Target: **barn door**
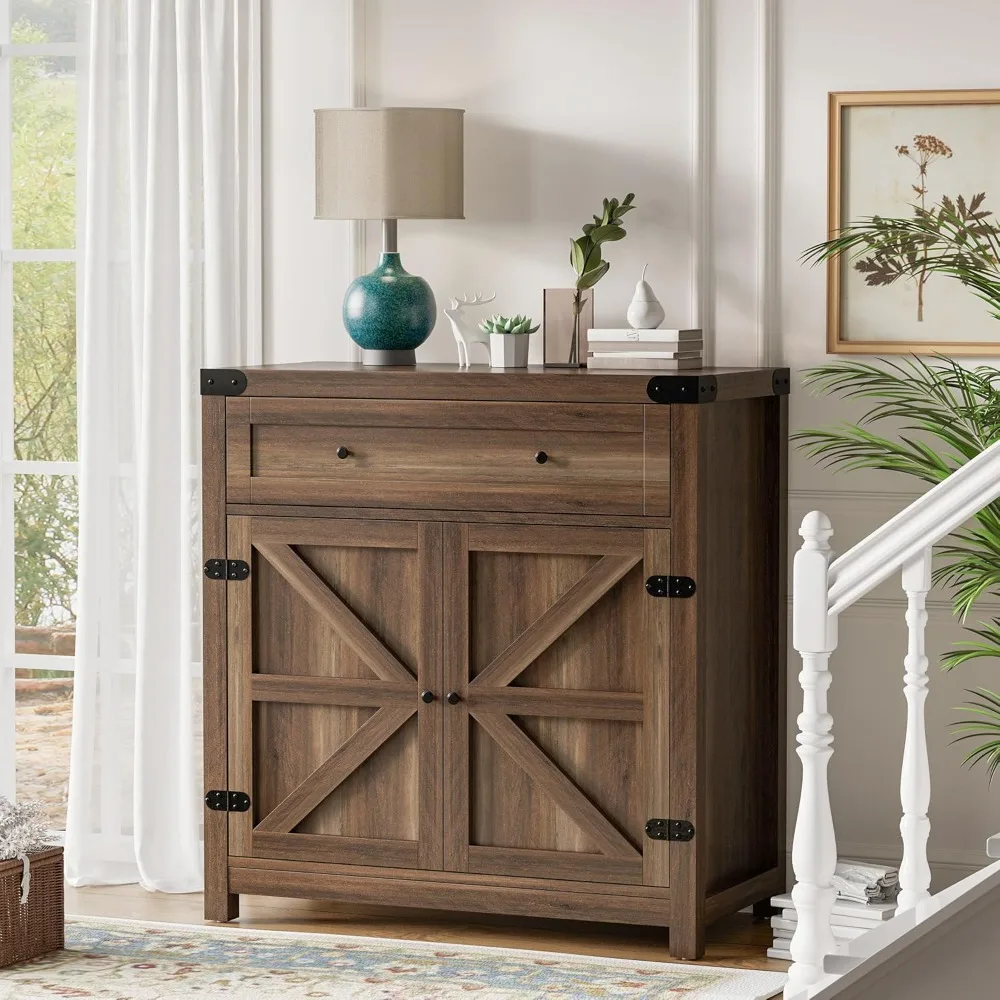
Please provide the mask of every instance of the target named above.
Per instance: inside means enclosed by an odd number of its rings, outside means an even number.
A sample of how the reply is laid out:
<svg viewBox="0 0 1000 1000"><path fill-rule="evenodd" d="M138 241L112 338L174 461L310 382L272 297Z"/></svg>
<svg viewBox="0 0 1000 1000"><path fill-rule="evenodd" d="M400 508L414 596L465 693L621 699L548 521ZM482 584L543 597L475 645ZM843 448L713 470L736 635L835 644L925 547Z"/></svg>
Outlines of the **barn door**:
<svg viewBox="0 0 1000 1000"><path fill-rule="evenodd" d="M646 577L669 572L668 532L631 529L471 524L447 527L444 542L444 635L446 688L452 693L444 707L445 747L445 868L487 874L666 886L668 844L644 836L646 819L667 815L667 640L670 602L646 593Z"/></svg>
<svg viewBox="0 0 1000 1000"><path fill-rule="evenodd" d="M433 524L312 518L230 517L227 557L250 564L249 579L227 581L229 618L230 789L249 793L250 809L230 814L230 854L249 857L440 869L442 861L440 639L441 527Z"/></svg>

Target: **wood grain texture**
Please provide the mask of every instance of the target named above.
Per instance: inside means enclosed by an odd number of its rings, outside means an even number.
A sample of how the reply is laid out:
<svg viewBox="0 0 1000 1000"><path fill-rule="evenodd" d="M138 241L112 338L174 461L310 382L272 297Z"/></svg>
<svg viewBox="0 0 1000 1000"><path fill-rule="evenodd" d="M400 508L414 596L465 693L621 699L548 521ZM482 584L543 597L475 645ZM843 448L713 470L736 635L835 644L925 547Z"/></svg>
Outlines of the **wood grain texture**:
<svg viewBox="0 0 1000 1000"><path fill-rule="evenodd" d="M233 423L247 427L227 443L234 470L249 463L250 492L212 498L236 523L235 551L253 550L252 576L228 618L236 661L249 660L229 704L230 731L251 747L234 774L249 774L258 828L230 850L232 884L212 912L226 912L243 878L262 879L268 891L362 901L385 896L413 905L543 915L569 905L616 920L670 925L672 954L692 959L703 952L707 920L770 892L781 867L784 678L771 667L781 659L786 400L771 393L773 369L717 370L715 403L654 405L645 392L651 373L556 370L504 373L439 366L388 370L316 365L252 369L245 396L229 400ZM697 832L690 843L653 842L643 835L643 822L654 815L691 820ZM664 601L645 594L644 578L659 572L694 577L694 598ZM352 452L344 461L332 456L340 442ZM553 457L536 464L536 449Z"/></svg>
<svg viewBox="0 0 1000 1000"><path fill-rule="evenodd" d="M564 812L601 847L603 853L614 858L638 858L640 854L632 844L550 758L508 717L490 713L481 713L470 710L470 715L536 784L551 796Z"/></svg>
<svg viewBox="0 0 1000 1000"><path fill-rule="evenodd" d="M508 715L558 717L642 722L644 717L644 698L642 694L545 688L512 687L490 688L472 684L466 697L468 706L478 711L493 711Z"/></svg>
<svg viewBox="0 0 1000 1000"><path fill-rule="evenodd" d="M203 772L204 790L228 788L227 586L222 582L203 578ZM227 542L226 507L226 414L224 397L204 397L202 401L202 540L204 561L225 557ZM229 852L227 814L204 809L205 890L204 911L207 920L226 921L238 916L238 896L229 893L226 857Z"/></svg>
<svg viewBox="0 0 1000 1000"><path fill-rule="evenodd" d="M226 411L226 498L232 502L250 502L251 498L250 482L251 478L251 450L250 401L249 397L223 397Z"/></svg>
<svg viewBox="0 0 1000 1000"><path fill-rule="evenodd" d="M321 857L330 862L338 861L394 868L416 868L420 863L418 841L397 840L340 836L335 838L329 836L300 833L271 833L258 830L252 834L253 853L255 857L265 859L309 862Z"/></svg>
<svg viewBox="0 0 1000 1000"><path fill-rule="evenodd" d="M706 566L702 557L705 526L705 468L709 461L703 423L710 404L672 406L671 431L672 495L671 574L693 577L699 590L691 598L670 600L669 754L669 818L687 820L695 826L695 838L689 842L672 844L669 856L669 881L676 909L671 931L671 954L679 958L698 959L704 952L705 858L703 848L706 790L704 770L704 641L709 619L704 587Z"/></svg>
<svg viewBox="0 0 1000 1000"><path fill-rule="evenodd" d="M642 860L635 858L610 858L605 855L489 847L472 844L469 848L469 867L472 872L500 876L524 876L551 879L612 883L618 885L642 884Z"/></svg>
<svg viewBox="0 0 1000 1000"><path fill-rule="evenodd" d="M567 892L550 889L513 887L510 883L483 888L473 884L421 882L390 877L344 876L238 867L230 868L231 883L235 892L335 900L344 902L445 908L479 912L583 920L601 920L639 924L665 926L670 923L671 902L666 899L644 898L640 900L607 893Z"/></svg>
<svg viewBox="0 0 1000 1000"><path fill-rule="evenodd" d="M470 723L467 700L470 673L469 564L469 526L462 524L445 525L443 541L442 626L442 660L445 692L455 692L461 700L443 712L443 752L446 768L443 784L444 821L444 869L453 872L467 872L470 837Z"/></svg>
<svg viewBox="0 0 1000 1000"><path fill-rule="evenodd" d="M251 676L251 697L253 701L310 704L324 704L361 707L380 707L386 704L413 704L416 692L412 683L391 683L363 678L321 677L309 675L272 675L256 673Z"/></svg>
<svg viewBox="0 0 1000 1000"><path fill-rule="evenodd" d="M254 525L254 540L260 542L286 542L292 537L297 545L330 545L344 547L414 550L418 548L419 528L415 522L378 521L355 519L332 519L285 517L277 516L273 510L266 508L255 508L259 516Z"/></svg>
<svg viewBox="0 0 1000 1000"><path fill-rule="evenodd" d="M643 474L644 490L643 511L645 515L667 516L670 512L670 417L671 409L670 405L648 404L643 407L644 421L643 452Z"/></svg>
<svg viewBox="0 0 1000 1000"><path fill-rule="evenodd" d="M587 524L567 531L541 532L534 526L521 526L491 523L485 524L469 523L468 530L470 551L502 552L527 552L539 554L574 555L579 554L601 556L614 553L635 553L642 550L638 531L631 530L610 530L604 526L596 527L592 518Z"/></svg>
<svg viewBox="0 0 1000 1000"><path fill-rule="evenodd" d="M707 450L711 457L704 470L705 519L701 550L704 568L699 590L713 621L704 636L705 678L705 755L703 768L708 791L705 828L706 890L711 895L780 865L784 847L777 835L777 824L782 821L784 798L785 717L781 713L786 667L782 652L785 633L785 604L781 601L786 564L780 560L785 536L784 495L781 470L786 444L779 431L781 398L724 402L709 409L704 418Z"/></svg>
<svg viewBox="0 0 1000 1000"><path fill-rule="evenodd" d="M647 594L643 603L643 624L645 639L645 659L643 749L646 818L671 817L670 782L671 741L670 718L671 703L670 684L672 665L670 643L670 619L672 599L653 598ZM646 838L643 843L643 864L642 879L646 885L670 886L670 843ZM644 535L644 575L648 576L664 574L671 566L670 533L662 531L646 531Z"/></svg>
<svg viewBox="0 0 1000 1000"><path fill-rule="evenodd" d="M253 795L254 780L252 745L252 704L250 688L254 659L252 617L252 586L250 579L241 581L226 580L225 585L227 592L228 650L228 741L229 746L228 789ZM231 559L238 559L253 564L250 518L232 517L228 519L227 556ZM229 848L232 855L247 855L251 854L250 835L253 824L254 811L229 813Z"/></svg>
<svg viewBox="0 0 1000 1000"><path fill-rule="evenodd" d="M289 517L337 522L343 519L365 518L370 522L386 523L423 521L456 522L485 525L548 525L590 527L597 525L628 528L670 528L670 518L658 517L548 513L509 511L503 512L441 509L342 507L276 504L228 504L227 511L230 515L268 517Z"/></svg>
<svg viewBox="0 0 1000 1000"><path fill-rule="evenodd" d="M356 652L380 679L399 683L415 682L415 679L406 666L386 647L342 600L334 593L290 546L271 542L257 544L256 549L289 582L299 595L327 620L331 626Z"/></svg>
<svg viewBox="0 0 1000 1000"><path fill-rule="evenodd" d="M339 481L315 478L255 477L251 481L253 503L390 507L408 507L416 509L438 509L447 506L463 510L624 515L638 516L642 514L642 473L638 468L633 476L619 480L592 479L582 474L572 481L561 481L557 490L552 480L540 475L518 480L498 478L492 483L463 482L458 475L441 480L417 481L356 479Z"/></svg>
<svg viewBox="0 0 1000 1000"><path fill-rule="evenodd" d="M772 395L772 378L777 368L706 368L673 374L661 371L625 372L594 369L559 369L536 367L515 371L498 371L479 365L464 369L452 364L420 365L408 368L376 368L350 363L317 362L311 363L241 368L249 380L245 395L256 397L327 397L412 400L424 399L465 401L614 403L649 404L646 388L650 377L685 377L693 375L713 375L717 380L719 400Z"/></svg>
<svg viewBox="0 0 1000 1000"><path fill-rule="evenodd" d="M633 898L649 898L668 901L671 897L669 888L645 886L636 882L613 883L605 881L589 882L577 879L508 874L504 875L445 871L437 872L415 868L387 870L382 866L323 862L318 860L300 861L260 858L231 858L231 864L238 867L290 871L315 872L325 874L404 878L422 882L434 882L444 885L474 885L486 887L508 885L525 888L551 888L562 891L621 895ZM634 866L634 861L614 861L611 866L619 865ZM577 854L569 856L587 859L587 854ZM596 859L605 856L593 853L589 858ZM540 852L530 851L533 856Z"/></svg>
<svg viewBox="0 0 1000 1000"><path fill-rule="evenodd" d="M638 406L594 403L522 404L514 408L504 402L434 401L418 401L406 399L361 399L257 398L250 400L250 419L252 423L291 426L328 426L360 429L405 427L464 430L472 429L538 432L563 431L584 434L588 432L641 434L643 430L643 414Z"/></svg>
<svg viewBox="0 0 1000 1000"><path fill-rule="evenodd" d="M774 821L777 867L782 874L782 892L785 888L787 819L787 755L784 751L787 737L787 674L788 560L788 465L789 421L788 396L782 396L766 404L767 417L764 479L777 493L777 524L764 529L777 534L775 547L768 550L769 565L765 571L766 576L775 582L776 592L774 609L776 638L777 698L776 712L778 725L776 784L778 791L777 808Z"/></svg>
<svg viewBox="0 0 1000 1000"><path fill-rule="evenodd" d="M581 617L640 561L640 555L616 556L606 555L535 621L488 664L472 681L472 686L499 687L508 684Z"/></svg>
<svg viewBox="0 0 1000 1000"><path fill-rule="evenodd" d="M394 734L416 711L416 704L384 706L372 716L335 752L294 789L257 824L254 830L264 833L288 833Z"/></svg>
<svg viewBox="0 0 1000 1000"><path fill-rule="evenodd" d="M419 528L419 575L420 601L423 611L420 622L420 651L418 675L418 689L432 692L436 698L430 703L418 702L419 775L419 867L441 870L444 863L444 784L449 778L444 752L443 713L446 706L443 696L444 673L442 663L442 622L439 612L443 598L443 530L441 525L424 523Z"/></svg>

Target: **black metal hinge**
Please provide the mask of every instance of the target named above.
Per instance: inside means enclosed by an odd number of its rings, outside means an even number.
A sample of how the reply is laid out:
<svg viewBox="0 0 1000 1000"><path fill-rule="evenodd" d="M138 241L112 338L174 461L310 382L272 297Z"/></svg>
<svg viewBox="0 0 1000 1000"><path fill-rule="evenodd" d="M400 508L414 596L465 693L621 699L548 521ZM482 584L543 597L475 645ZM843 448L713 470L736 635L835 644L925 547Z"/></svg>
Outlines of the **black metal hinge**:
<svg viewBox="0 0 1000 1000"><path fill-rule="evenodd" d="M242 560L209 559L204 566L205 575L210 579L217 580L227 579L239 581L246 580L250 574L250 567L248 563Z"/></svg>
<svg viewBox="0 0 1000 1000"><path fill-rule="evenodd" d="M694 595L696 591L696 584L692 578L685 576L668 576L658 575L647 578L645 586L648 594L655 597L688 598Z"/></svg>
<svg viewBox="0 0 1000 1000"><path fill-rule="evenodd" d="M250 797L246 792L219 790L209 790L204 798L207 808L214 811L233 812L245 812L250 809L251 801Z"/></svg>
<svg viewBox="0 0 1000 1000"><path fill-rule="evenodd" d="M790 393L790 370L787 368L775 369L772 376L772 390L774 395L786 395Z"/></svg>
<svg viewBox="0 0 1000 1000"><path fill-rule="evenodd" d="M647 394L653 402L670 404L675 403L708 403L716 400L718 392L717 377L708 375L680 375L676 376L653 376L647 384Z"/></svg>
<svg viewBox="0 0 1000 1000"><path fill-rule="evenodd" d="M647 821L645 828L646 835L652 839L681 842L691 841L696 833L694 827L689 821L658 818L654 818Z"/></svg>
<svg viewBox="0 0 1000 1000"><path fill-rule="evenodd" d="M200 377L201 395L213 395L236 396L246 391L248 383L245 373L237 369L202 369Z"/></svg>

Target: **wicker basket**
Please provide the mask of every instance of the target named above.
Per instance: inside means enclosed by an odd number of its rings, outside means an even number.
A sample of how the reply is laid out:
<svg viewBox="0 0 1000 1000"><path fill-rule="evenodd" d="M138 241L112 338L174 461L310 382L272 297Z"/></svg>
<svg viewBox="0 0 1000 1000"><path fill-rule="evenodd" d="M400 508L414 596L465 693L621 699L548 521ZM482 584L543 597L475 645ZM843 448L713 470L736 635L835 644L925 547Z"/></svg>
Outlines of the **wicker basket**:
<svg viewBox="0 0 1000 1000"><path fill-rule="evenodd" d="M30 855L30 891L26 901L22 906L20 899L23 865L20 860L0 861L0 968L26 961L64 947L64 906L63 851L60 847Z"/></svg>

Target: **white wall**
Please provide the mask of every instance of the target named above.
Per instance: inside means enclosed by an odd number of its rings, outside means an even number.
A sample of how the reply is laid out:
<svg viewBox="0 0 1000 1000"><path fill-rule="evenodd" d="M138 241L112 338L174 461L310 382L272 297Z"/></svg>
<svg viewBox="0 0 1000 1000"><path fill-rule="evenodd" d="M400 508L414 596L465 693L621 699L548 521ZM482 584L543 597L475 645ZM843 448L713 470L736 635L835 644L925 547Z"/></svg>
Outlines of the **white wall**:
<svg viewBox="0 0 1000 1000"><path fill-rule="evenodd" d="M992 0L954 0L947 23L977 27L947 36L935 6L892 0L822 4L805 0L576 0L422 0L354 0L365 13L364 85L369 103L466 107L466 221L401 223L400 240L405 266L429 279L440 305L454 292L496 289L499 309L540 314L543 287L570 284L567 243L604 197L635 191L638 209L628 216L629 238L608 248L613 269L596 290L597 323L620 322L643 261L673 324L704 323L718 364L779 363L798 369L825 358L824 273L800 266L798 253L825 235L827 91L995 86ZM312 109L350 103L348 0L265 0L265 356L267 360L347 359L350 348L338 316L350 266L348 225L312 220ZM837 833L846 849L876 857L898 857L898 777L904 722L902 693L903 606L897 585L886 584L844 618L831 695L837 740L832 772ZM963 771L946 729L966 687L1000 685L1000 664L932 676L928 718L934 776L931 855L939 864L982 864L984 837L1000 829L1000 795L988 794L982 773ZM818 506L833 518L841 551L906 503L916 485L880 474L833 476L794 455L791 468L790 536L804 513ZM810 426L850 412L798 390L792 397L792 427ZM959 633L943 602L931 613L931 652L941 651ZM424 361L452 360L455 347L443 319L417 357ZM797 662L789 663L790 725L794 727ZM798 760L791 756L789 793L797 800ZM370 232L368 257L373 262L379 236Z"/></svg>

